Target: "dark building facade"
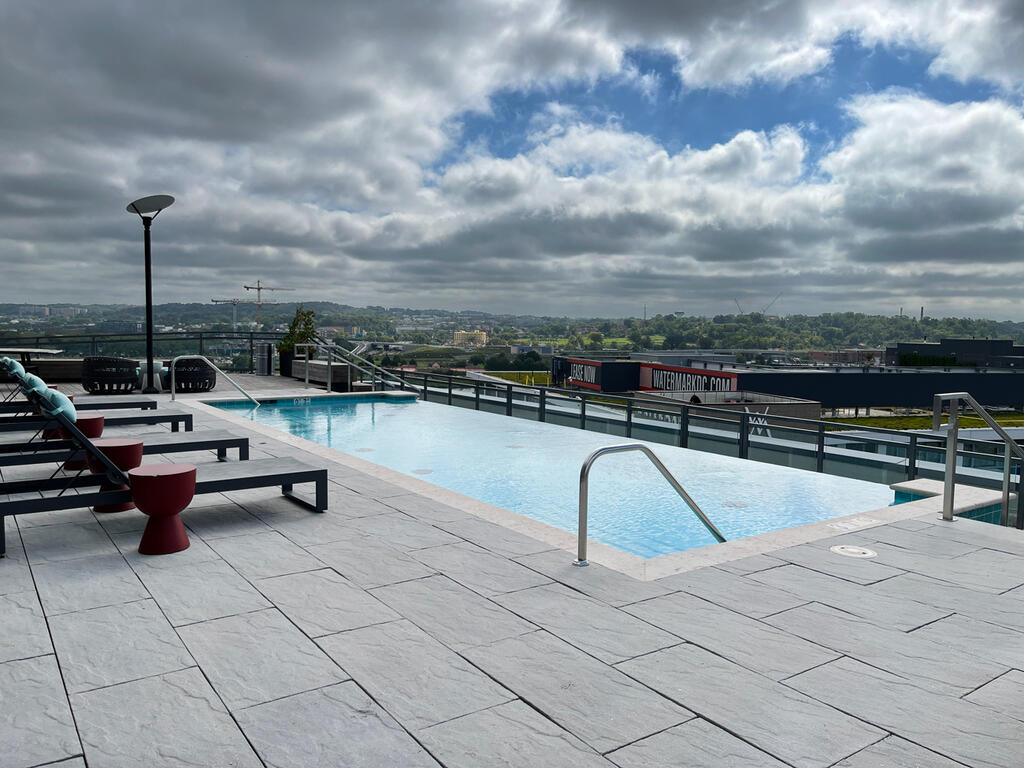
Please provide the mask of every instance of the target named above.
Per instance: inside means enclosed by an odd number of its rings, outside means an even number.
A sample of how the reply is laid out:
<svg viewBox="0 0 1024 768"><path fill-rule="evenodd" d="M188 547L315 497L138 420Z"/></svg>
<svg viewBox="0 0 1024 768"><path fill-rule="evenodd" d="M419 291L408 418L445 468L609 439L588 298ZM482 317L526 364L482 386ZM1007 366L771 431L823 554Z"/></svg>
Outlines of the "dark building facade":
<svg viewBox="0 0 1024 768"><path fill-rule="evenodd" d="M706 369L684 368L631 360L597 360L578 358L555 357L552 361L552 386L621 393L632 391L680 391L709 392L742 391L779 395L821 402L823 408L858 407L905 407L930 408L935 394L966 391L984 405L1024 408L1024 371L1005 370L979 371L952 368L948 370L899 370L868 367L838 367L830 369L751 369L710 366Z"/></svg>
<svg viewBox="0 0 1024 768"><path fill-rule="evenodd" d="M1008 339L942 339L938 342L900 343L885 349L885 365L890 366L947 367L1024 368L1024 346L1015 345L1013 341Z"/></svg>

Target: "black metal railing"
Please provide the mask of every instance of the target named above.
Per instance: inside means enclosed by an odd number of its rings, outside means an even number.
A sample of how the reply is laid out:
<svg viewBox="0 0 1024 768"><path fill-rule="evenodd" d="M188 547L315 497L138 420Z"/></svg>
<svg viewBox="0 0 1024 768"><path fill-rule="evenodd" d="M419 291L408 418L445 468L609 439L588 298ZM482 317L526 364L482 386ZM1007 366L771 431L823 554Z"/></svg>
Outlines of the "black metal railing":
<svg viewBox="0 0 1024 768"><path fill-rule="evenodd" d="M262 343L276 343L284 334L277 332L195 331L153 333L154 358L168 359L185 354L200 354L214 358L222 368L230 372L255 372L256 345ZM0 338L0 347L27 347L60 349L62 356L79 357L104 355L123 357L146 357L146 335L142 333L124 334L47 334L11 336Z"/></svg>
<svg viewBox="0 0 1024 768"><path fill-rule="evenodd" d="M734 411L686 403L670 403L660 399L478 380L454 375L394 371L395 375L417 390L423 400L586 429L622 437L642 439L834 474L894 482L922 477L942 479L946 454L945 435L925 431L914 432L777 415ZM956 458L961 471L959 482L989 488L1000 488L1004 458L1001 443L964 438L957 443ZM1017 494L1024 492L1021 461L1011 467Z"/></svg>

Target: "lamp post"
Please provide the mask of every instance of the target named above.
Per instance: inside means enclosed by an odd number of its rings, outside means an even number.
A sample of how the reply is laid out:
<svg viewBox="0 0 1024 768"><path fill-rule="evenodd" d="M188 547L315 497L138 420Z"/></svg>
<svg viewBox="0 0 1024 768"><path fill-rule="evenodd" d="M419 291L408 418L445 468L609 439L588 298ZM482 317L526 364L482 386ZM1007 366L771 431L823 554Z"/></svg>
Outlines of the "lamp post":
<svg viewBox="0 0 1024 768"><path fill-rule="evenodd" d="M142 391L146 394L151 394L159 392L153 383L153 326L152 303L151 254L150 228L153 219L164 209L174 203L174 197L167 195L155 195L138 199L128 204L126 208L128 212L138 214L142 221L144 229L145 273L146 299L146 349L147 359L146 386Z"/></svg>

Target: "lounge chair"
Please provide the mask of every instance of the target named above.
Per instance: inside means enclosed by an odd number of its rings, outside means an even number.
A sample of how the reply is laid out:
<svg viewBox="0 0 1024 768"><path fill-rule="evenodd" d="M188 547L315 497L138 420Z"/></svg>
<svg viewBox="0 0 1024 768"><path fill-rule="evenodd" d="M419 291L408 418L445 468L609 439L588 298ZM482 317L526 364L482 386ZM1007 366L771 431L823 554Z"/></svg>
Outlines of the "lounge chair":
<svg viewBox="0 0 1024 768"><path fill-rule="evenodd" d="M143 455L209 450L215 450L219 461L227 461L227 450L237 449L239 461L249 460L249 442L247 437L241 437L224 430L203 430L199 432L147 434L139 438L144 441ZM62 463L68 460L83 459L84 449L73 440L35 440L24 442L0 443L0 467L48 463Z"/></svg>
<svg viewBox="0 0 1024 768"><path fill-rule="evenodd" d="M81 383L88 393L95 394L127 393L138 387L138 379L139 371L138 364L135 360L113 357L90 356L83 358L82 375Z"/></svg>
<svg viewBox="0 0 1024 768"><path fill-rule="evenodd" d="M185 431L192 432L194 420L192 413L159 413L155 412L129 416L106 416L104 423L106 427L169 424L172 432L177 432L183 427ZM58 428L54 419L48 417L44 414L34 415L24 416L8 416L0 418L0 432L25 431L33 431Z"/></svg>
<svg viewBox="0 0 1024 768"><path fill-rule="evenodd" d="M105 478L113 485L123 486L128 484L127 475L105 456L75 425L77 415L74 406L63 393L48 389L44 392L32 388L28 397L38 405L42 413L70 435L71 439L106 470L105 475L92 474L0 483L0 499L9 494L38 494L28 498L0 501L0 556L5 555L5 534L3 520L8 516L91 506L120 504L131 501L131 490L104 491L98 488ZM255 488L280 486L283 494L294 501L317 512L323 512L328 508L327 470L315 468L293 458L285 457L238 462L203 464L197 467L196 495ZM292 487L302 483L315 483L315 501L311 502L295 494ZM65 493L73 488L78 493Z"/></svg>
<svg viewBox="0 0 1024 768"><path fill-rule="evenodd" d="M97 410L156 410L158 401L147 399L138 400L80 401L76 403L76 411ZM0 403L0 414L29 414L33 412L31 404L24 400Z"/></svg>
<svg viewBox="0 0 1024 768"><path fill-rule="evenodd" d="M0 417L0 432L54 429L56 425L39 411L39 399L32 395L43 395L50 390L48 386L39 376L25 372L22 366L9 358L0 358L0 368L14 376L18 382L18 390L26 397L26 410L33 411L25 415L13 415ZM165 413L149 413L132 416L121 416L105 417L104 426L119 426L169 424L172 432L178 432L182 425L186 431L192 432L193 426L193 414Z"/></svg>

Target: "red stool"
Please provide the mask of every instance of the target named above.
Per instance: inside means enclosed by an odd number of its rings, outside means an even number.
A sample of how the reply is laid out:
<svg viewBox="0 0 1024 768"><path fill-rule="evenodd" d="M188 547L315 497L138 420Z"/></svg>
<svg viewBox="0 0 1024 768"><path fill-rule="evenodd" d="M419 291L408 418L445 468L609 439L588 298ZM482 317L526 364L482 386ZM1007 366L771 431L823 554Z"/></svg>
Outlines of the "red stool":
<svg viewBox="0 0 1024 768"><path fill-rule="evenodd" d="M102 435L104 427L104 416L100 414L79 414L74 425L88 438L93 439L98 438ZM63 468L70 471L78 471L86 468L87 462L83 459L70 459L64 463ZM58 434L61 439L70 439L71 435L67 430L61 427Z"/></svg>
<svg viewBox="0 0 1024 768"><path fill-rule="evenodd" d="M191 545L179 515L193 499L196 482L196 466L189 464L153 464L132 469L128 473L133 499L138 509L150 517L137 550L146 555L170 554L187 548Z"/></svg>
<svg viewBox="0 0 1024 768"><path fill-rule="evenodd" d="M143 441L137 440L110 438L101 438L93 441L93 445L97 447L113 464L123 471L128 471L141 465L143 452ZM97 512L114 512L130 510L136 507L131 501L119 504L96 505L93 509ZM91 472L95 474L105 474L106 469L93 455L87 454L87 463ZM100 487L100 491L128 490L129 486L111 483L107 477Z"/></svg>

